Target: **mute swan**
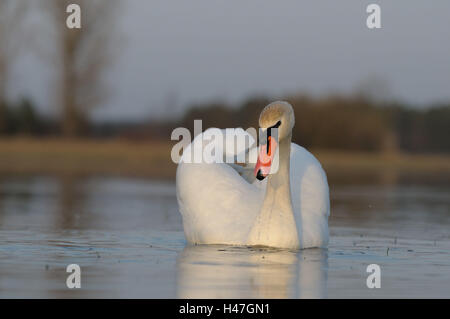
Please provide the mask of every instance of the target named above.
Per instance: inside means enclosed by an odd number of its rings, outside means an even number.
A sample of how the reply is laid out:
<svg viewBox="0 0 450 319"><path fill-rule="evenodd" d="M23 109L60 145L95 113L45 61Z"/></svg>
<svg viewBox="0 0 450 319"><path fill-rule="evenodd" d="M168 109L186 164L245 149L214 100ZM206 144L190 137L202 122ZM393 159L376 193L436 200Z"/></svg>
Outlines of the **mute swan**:
<svg viewBox="0 0 450 319"><path fill-rule="evenodd" d="M177 198L187 241L191 244L215 244L264 246L294 249L316 247L325 247L328 243L329 190L326 175L317 159L308 151L295 143L291 143L293 129L295 122L293 107L288 103L279 101L267 105L260 114L259 125L263 130L278 126L278 143L267 134L267 144L260 148L257 163L254 169L256 179L252 182L245 178L243 174L228 164L222 163L187 163L182 159L177 168L176 182ZM270 166L261 163L261 158L266 151L275 160L274 153L278 152L278 172L269 174ZM197 139L204 139L200 133L189 147L194 147Z"/></svg>

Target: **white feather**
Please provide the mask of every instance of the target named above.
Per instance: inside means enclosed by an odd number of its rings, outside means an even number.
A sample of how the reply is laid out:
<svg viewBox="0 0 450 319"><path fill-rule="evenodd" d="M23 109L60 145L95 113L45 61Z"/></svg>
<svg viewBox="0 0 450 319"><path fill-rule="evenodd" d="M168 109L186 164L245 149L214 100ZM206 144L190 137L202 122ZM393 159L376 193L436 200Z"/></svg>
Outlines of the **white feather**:
<svg viewBox="0 0 450 319"><path fill-rule="evenodd" d="M247 245L250 232L261 209L265 194L267 179L261 182L257 180L251 184L229 165L222 163L186 163L183 159L178 166L176 179L178 203L183 220L185 235L188 242L192 244L214 244ZM329 191L326 175L319 162L309 151L291 142L290 169L290 184L292 204L300 248L323 247L328 244ZM190 154L190 150L204 145L205 141L201 133L187 149L184 154ZM234 152L235 156L241 152L248 152L248 149L239 149ZM255 157L256 148L251 151ZM241 134L248 134L242 130Z"/></svg>

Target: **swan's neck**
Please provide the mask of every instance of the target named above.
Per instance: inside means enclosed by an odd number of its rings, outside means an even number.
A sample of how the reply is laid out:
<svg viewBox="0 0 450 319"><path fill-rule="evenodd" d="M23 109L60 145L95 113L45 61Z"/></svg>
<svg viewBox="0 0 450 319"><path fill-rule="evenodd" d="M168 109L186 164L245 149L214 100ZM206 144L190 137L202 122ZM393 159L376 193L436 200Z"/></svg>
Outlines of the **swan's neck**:
<svg viewBox="0 0 450 319"><path fill-rule="evenodd" d="M298 236L291 199L290 180L290 157L291 135L279 141L279 166L277 172L268 176L265 198L260 212L250 233L249 240L250 244L257 245L273 246L290 248L294 248L299 246Z"/></svg>
<svg viewBox="0 0 450 319"><path fill-rule="evenodd" d="M274 195L277 199L277 203L282 203L290 206L292 211L291 197L290 190L290 158L291 136L287 136L289 137L279 141L279 156L278 160L279 164L278 170L275 174L270 174L268 177L266 192L265 202L269 200Z"/></svg>

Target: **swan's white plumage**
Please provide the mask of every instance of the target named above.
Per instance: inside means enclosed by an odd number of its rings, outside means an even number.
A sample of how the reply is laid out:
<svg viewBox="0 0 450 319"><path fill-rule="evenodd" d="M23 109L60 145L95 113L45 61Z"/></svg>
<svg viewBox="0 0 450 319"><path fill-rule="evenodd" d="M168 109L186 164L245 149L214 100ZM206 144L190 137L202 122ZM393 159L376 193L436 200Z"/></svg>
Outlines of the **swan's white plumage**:
<svg viewBox="0 0 450 319"><path fill-rule="evenodd" d="M244 244L253 221L258 211L263 194L260 190L247 182L229 165L222 163L207 164L203 163L184 163L185 155L190 156L191 149L198 150L200 141L203 145L207 143L203 137L206 132L198 135L184 153L181 161L177 169L177 197L183 222L186 237L189 243L214 244L224 244L239 245ZM238 150L233 154L237 154L246 150Z"/></svg>
<svg viewBox="0 0 450 319"><path fill-rule="evenodd" d="M328 219L330 210L329 191L326 175L319 162L312 154L302 147L294 143L291 143L291 159L290 163L291 167L290 176L292 202L301 247L303 248L316 247L325 247L328 243Z"/></svg>
<svg viewBox="0 0 450 319"><path fill-rule="evenodd" d="M247 245L249 234L261 209L264 198L267 179L261 182L257 180L251 184L241 177L237 171L225 163L215 163L211 164L201 163L183 163L183 157L177 169L177 197L183 220L185 235L188 242L194 244L214 244ZM309 151L291 142L290 167L290 184L292 204L298 236L300 248L325 247L328 243L329 190L325 173L316 158ZM206 143L201 133L186 150L183 156L190 153L190 149ZM235 153L245 152L245 149L238 149ZM242 130L239 134L247 134Z"/></svg>

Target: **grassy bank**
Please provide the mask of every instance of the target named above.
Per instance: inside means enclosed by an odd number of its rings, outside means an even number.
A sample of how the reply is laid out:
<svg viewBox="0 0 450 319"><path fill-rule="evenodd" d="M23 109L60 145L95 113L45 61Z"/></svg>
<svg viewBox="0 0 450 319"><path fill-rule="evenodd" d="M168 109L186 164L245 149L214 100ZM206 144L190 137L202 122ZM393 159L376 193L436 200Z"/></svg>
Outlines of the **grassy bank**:
<svg viewBox="0 0 450 319"><path fill-rule="evenodd" d="M171 144L141 142L137 143L117 140L110 141L76 140L50 139L9 139L0 141L0 174L56 174L63 175L67 174L82 175L98 174L103 175L136 176L167 178L174 177L176 166L170 160Z"/></svg>
<svg viewBox="0 0 450 319"><path fill-rule="evenodd" d="M134 142L119 140L101 141L85 140L35 139L18 138L0 140L0 174L4 175L29 174L43 174L108 175L161 178L166 179L174 178L176 165L170 160L171 144L160 142ZM344 152L320 150L313 150L313 152L322 163L326 170L341 171L393 170L402 172L437 173L450 174L450 155L421 155Z"/></svg>

